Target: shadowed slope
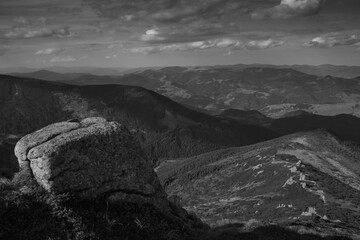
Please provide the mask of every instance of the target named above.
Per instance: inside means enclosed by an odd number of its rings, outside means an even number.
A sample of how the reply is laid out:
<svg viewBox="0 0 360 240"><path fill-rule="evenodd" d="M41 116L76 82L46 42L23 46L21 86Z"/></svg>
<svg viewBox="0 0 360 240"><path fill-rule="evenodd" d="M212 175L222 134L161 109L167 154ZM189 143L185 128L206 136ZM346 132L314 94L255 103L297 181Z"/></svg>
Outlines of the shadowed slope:
<svg viewBox="0 0 360 240"><path fill-rule="evenodd" d="M156 158L160 157L176 157L189 156L227 146L239 146L253 143L276 137L273 132L262 127L240 124L233 120L221 119L189 109L169 99L154 92L138 87L117 85L85 86L74 86L65 84L5 76L0 76L0 109L2 113L0 117L0 132L7 132L23 134L28 133L51 123L72 118L81 118L99 116L124 123L141 142L147 153Z"/></svg>

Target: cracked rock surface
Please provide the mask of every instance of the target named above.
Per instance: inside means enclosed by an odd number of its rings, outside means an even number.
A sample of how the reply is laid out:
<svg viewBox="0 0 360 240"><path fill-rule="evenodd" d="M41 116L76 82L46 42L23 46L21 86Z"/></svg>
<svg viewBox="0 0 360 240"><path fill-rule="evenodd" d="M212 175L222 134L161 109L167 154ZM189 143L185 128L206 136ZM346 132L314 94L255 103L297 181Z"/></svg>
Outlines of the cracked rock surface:
<svg viewBox="0 0 360 240"><path fill-rule="evenodd" d="M138 199L151 199L158 203L167 198L166 194L162 188L157 177L139 145L133 138L125 126L115 122L109 122L102 118L88 118L80 121L74 120L52 124L22 138L15 147L15 151L21 171L31 174L39 184L48 191L56 193L69 192L75 193L83 197L94 197L105 196L114 201L121 195L120 200L124 200L125 196L139 195Z"/></svg>

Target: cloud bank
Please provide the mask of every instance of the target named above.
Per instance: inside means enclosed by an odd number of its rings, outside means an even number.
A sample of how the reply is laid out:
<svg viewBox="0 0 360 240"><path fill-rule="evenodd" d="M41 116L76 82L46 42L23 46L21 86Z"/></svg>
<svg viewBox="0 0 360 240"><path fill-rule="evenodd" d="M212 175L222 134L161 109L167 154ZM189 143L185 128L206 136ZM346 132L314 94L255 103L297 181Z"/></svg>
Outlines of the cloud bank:
<svg viewBox="0 0 360 240"><path fill-rule="evenodd" d="M56 37L60 38L71 37L75 35L69 31L70 28L66 26L52 27L48 27L46 23L47 19L42 17L35 20L30 21L29 19L22 17L18 17L13 20L13 24L10 31L5 32L4 37L11 39L22 39L39 38Z"/></svg>
<svg viewBox="0 0 360 240"><path fill-rule="evenodd" d="M273 19L285 19L299 17L315 15L320 12L322 6L325 0L281 0L280 4L271 8L257 10L252 13L251 16L254 19L264 19L268 18Z"/></svg>
<svg viewBox="0 0 360 240"><path fill-rule="evenodd" d="M63 62L61 63L68 62L72 62L77 61L75 60L77 59L72 56L58 56L53 58L49 61L51 62L54 63L59 63Z"/></svg>
<svg viewBox="0 0 360 240"><path fill-rule="evenodd" d="M34 55L55 55L60 53L64 51L64 49L54 48L45 48L47 49L42 49L37 51Z"/></svg>
<svg viewBox="0 0 360 240"><path fill-rule="evenodd" d="M71 37L74 35L69 31L69 27L65 27L53 28L54 29L48 28L33 28L24 27L20 28L16 28L10 31L5 33L5 37L13 39L18 38L34 38L55 37L64 38L67 37Z"/></svg>
<svg viewBox="0 0 360 240"><path fill-rule="evenodd" d="M314 38L309 42L305 43L304 46L311 47L326 48L330 48L338 46L344 46L359 45L360 43L360 32L354 33L334 32L330 33L319 36Z"/></svg>
<svg viewBox="0 0 360 240"><path fill-rule="evenodd" d="M229 55L234 51L246 49L249 50L256 50L272 48L280 46L284 44L284 42L280 40L271 39L263 40L254 40L243 42L239 40L227 38L222 38L220 39L216 39L204 41L199 41L186 43L170 44L165 44L152 46L148 46L136 48L131 49L131 52L145 54L145 55L158 53L172 51L190 51L210 49L220 49L225 50Z"/></svg>

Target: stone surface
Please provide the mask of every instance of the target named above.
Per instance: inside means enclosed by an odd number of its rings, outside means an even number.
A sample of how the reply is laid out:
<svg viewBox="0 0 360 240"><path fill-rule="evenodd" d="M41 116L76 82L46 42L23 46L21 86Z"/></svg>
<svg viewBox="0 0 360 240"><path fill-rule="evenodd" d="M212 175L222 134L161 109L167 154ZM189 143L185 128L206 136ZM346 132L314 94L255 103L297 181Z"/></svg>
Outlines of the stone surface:
<svg viewBox="0 0 360 240"><path fill-rule="evenodd" d="M116 200L121 195L120 200L126 199L125 195L136 195L146 198L166 199L166 195L161 186L157 177L139 145L132 137L126 127L116 122L109 122L101 118L90 118L80 121L73 120L50 125L24 137L16 144L15 151L21 169L32 173L35 179L44 189L55 193L72 192L84 197L95 197L104 196Z"/></svg>

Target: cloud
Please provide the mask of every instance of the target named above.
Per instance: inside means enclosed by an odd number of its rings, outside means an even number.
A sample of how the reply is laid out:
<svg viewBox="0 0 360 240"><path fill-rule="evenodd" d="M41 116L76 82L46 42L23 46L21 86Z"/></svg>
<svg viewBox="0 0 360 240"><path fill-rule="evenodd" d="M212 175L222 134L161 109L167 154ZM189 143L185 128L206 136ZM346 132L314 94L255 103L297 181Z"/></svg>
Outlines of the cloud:
<svg viewBox="0 0 360 240"><path fill-rule="evenodd" d="M228 50L232 49L241 48L242 44L241 42L237 40L229 39L223 38L225 39L219 39L204 41L199 41L187 43L169 44L166 45L150 46L135 48L131 49L131 52L136 53L141 53L146 55L158 53L168 51L189 51L209 49L228 49Z"/></svg>
<svg viewBox="0 0 360 240"><path fill-rule="evenodd" d="M67 37L71 37L74 35L69 31L69 27L48 28L48 27L37 28L29 27L17 27L19 28L15 28L10 31L5 33L5 37L8 38L14 39L29 38L37 38L54 37L63 38Z"/></svg>
<svg viewBox="0 0 360 240"><path fill-rule="evenodd" d="M246 43L245 48L247 48L249 50L259 50L263 49L274 48L280 46L284 44L284 41L271 39L266 39L268 40L253 40Z"/></svg>
<svg viewBox="0 0 360 240"><path fill-rule="evenodd" d="M148 55L162 52L163 50L163 48L159 46L148 46L144 47L139 47L130 49L130 52L134 53L138 53L146 55Z"/></svg>
<svg viewBox="0 0 360 240"><path fill-rule="evenodd" d="M122 42L118 41L105 41L87 40L83 40L85 41L80 41L72 42L72 43L69 47L68 45L69 48L74 47L77 49L80 49L84 51L95 51L107 49L112 49L123 48L124 46Z"/></svg>
<svg viewBox="0 0 360 240"><path fill-rule="evenodd" d="M153 14L151 16L152 19L158 22L165 23L169 23L185 21L186 22L191 22L195 19L209 19L214 18L218 19L221 15L228 14L226 15L235 14L235 13L239 15L242 12L237 10L243 6L246 1L226 0L196 0L198 1L185 0L173 5L169 5L172 7L159 9Z"/></svg>
<svg viewBox="0 0 360 240"><path fill-rule="evenodd" d="M114 59L118 57L115 53L114 55L108 55L104 58L109 59Z"/></svg>
<svg viewBox="0 0 360 240"><path fill-rule="evenodd" d="M18 17L13 20L16 24L17 23L21 25L25 25L28 24L28 19L23 17Z"/></svg>
<svg viewBox="0 0 360 240"><path fill-rule="evenodd" d="M167 45L183 43L189 43L217 38L237 37L241 28L248 32L252 25L248 25L244 22L239 24L240 21L253 21L247 17L254 9L273 6L281 0L185 0L86 0L82 0L89 6L100 16L107 19L110 23L116 22L117 26L125 26L129 26L133 33L132 38L134 42L137 40L149 44L159 45L162 44ZM108 24L104 24L103 29L114 29L116 26L111 26ZM145 46L146 51L153 51L149 48ZM261 37L261 39L271 38L272 36L267 37ZM262 27L257 31L263 31Z"/></svg>
<svg viewBox="0 0 360 240"><path fill-rule="evenodd" d="M115 0L83 0L83 2L93 8L99 16L115 19L132 20L146 18L158 22L169 23L182 21L193 17L207 19L215 16L218 18L223 13L239 13L238 9L251 1L249 0L240 1L236 0L181 0L177 1L171 0L121 0L123 1Z"/></svg>
<svg viewBox="0 0 360 240"><path fill-rule="evenodd" d="M64 51L64 49L54 48L45 48L47 49L42 49L37 51L34 55L55 55L60 53Z"/></svg>
<svg viewBox="0 0 360 240"><path fill-rule="evenodd" d="M111 26L112 29L117 28L121 25L124 28L129 27L130 31L134 33L134 38L143 42L154 43L169 43L198 41L206 39L204 35L222 37L226 35L223 33L233 33L236 26L235 22L243 15L249 14L247 6L255 4L256 5L263 0L186 0L88 0L83 0L84 4L89 6L100 17L112 20L111 22L116 22L116 26ZM138 33L139 30L144 28L148 30L157 29L160 34L154 34ZM109 29L110 25L103 28Z"/></svg>
<svg viewBox="0 0 360 240"><path fill-rule="evenodd" d="M332 32L334 33L330 33L319 36L314 38L309 42L305 43L304 46L310 47L329 48L339 46L359 45L360 43L360 34L358 33L352 33L336 32Z"/></svg>
<svg viewBox="0 0 360 240"><path fill-rule="evenodd" d="M70 37L74 36L74 34L70 32L69 27L65 26L55 27L51 27L47 26L47 18L41 17L34 19L30 19L22 17L18 17L13 19L13 24L10 31L5 32L4 36L5 38L16 39L38 38L55 37L61 38Z"/></svg>
<svg viewBox="0 0 360 240"><path fill-rule="evenodd" d="M54 63L57 62L57 63L64 62L73 62L77 60L74 57L70 56L56 56L58 57L54 57L49 61Z"/></svg>
<svg viewBox="0 0 360 240"><path fill-rule="evenodd" d="M123 48L124 45L122 43L118 43L118 42L114 44L111 44L107 45L107 48L110 49L119 48Z"/></svg>
<svg viewBox="0 0 360 240"><path fill-rule="evenodd" d="M152 54L163 52L172 51L190 51L210 49L220 49L225 50L229 55L234 51L245 49L251 50L255 50L271 48L280 46L285 42L278 40L271 39L265 40L254 40L244 43L239 40L235 39L227 38L219 38L221 39L216 39L204 41L199 41L186 43L168 44L149 46L134 48L130 50L133 53L139 53L147 55Z"/></svg>
<svg viewBox="0 0 360 240"><path fill-rule="evenodd" d="M275 19L285 19L297 17L306 16L316 15L320 11L323 4L324 0L281 0L280 4L271 8L266 9L262 9L252 12L251 17L254 19L264 19L268 18Z"/></svg>
<svg viewBox="0 0 360 240"><path fill-rule="evenodd" d="M140 40L146 42L150 42L163 41L167 38L160 36L160 33L158 29L148 29L145 34L141 35Z"/></svg>
<svg viewBox="0 0 360 240"><path fill-rule="evenodd" d="M136 38L143 42L160 44L179 43L193 42L198 41L202 41L213 38L226 35L226 31L224 31L225 27L221 24L204 23L200 22L194 22L185 26L179 27L178 25L161 27L162 28L153 28L148 30L143 34Z"/></svg>

